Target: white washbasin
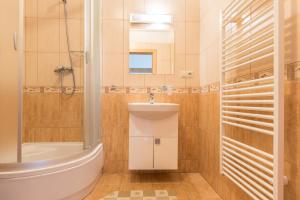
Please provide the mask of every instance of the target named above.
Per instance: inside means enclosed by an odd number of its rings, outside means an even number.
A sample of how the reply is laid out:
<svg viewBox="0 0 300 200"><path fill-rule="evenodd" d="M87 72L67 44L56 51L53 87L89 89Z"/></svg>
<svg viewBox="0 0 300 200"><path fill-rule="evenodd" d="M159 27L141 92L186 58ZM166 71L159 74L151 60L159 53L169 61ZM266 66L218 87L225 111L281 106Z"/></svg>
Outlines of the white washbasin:
<svg viewBox="0 0 300 200"><path fill-rule="evenodd" d="M128 110L131 112L177 112L179 109L179 104L171 103L152 103L154 104L146 103L128 103Z"/></svg>

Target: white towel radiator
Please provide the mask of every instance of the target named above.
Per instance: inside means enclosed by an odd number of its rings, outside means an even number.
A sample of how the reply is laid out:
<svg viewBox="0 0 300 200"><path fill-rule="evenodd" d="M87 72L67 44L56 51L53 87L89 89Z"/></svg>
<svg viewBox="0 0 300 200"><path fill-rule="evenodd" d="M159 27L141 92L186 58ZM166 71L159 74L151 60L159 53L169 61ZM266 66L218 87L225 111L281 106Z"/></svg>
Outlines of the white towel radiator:
<svg viewBox="0 0 300 200"><path fill-rule="evenodd" d="M283 0L234 0L221 13L221 31L222 35L220 41L221 52L220 109L220 145L221 173L231 180L254 200L283 200L283 187L284 183L283 168L284 137L283 128L283 116L284 112L283 103L284 66L283 25ZM271 144L267 149L269 140Z"/></svg>

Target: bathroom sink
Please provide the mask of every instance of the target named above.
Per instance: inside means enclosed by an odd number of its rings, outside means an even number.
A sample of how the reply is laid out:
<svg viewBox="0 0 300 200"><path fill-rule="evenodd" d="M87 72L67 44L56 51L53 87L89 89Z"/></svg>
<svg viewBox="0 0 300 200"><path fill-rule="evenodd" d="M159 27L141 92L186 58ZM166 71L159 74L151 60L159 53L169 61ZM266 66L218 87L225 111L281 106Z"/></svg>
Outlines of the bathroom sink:
<svg viewBox="0 0 300 200"><path fill-rule="evenodd" d="M179 104L169 103L152 103L154 104L148 103L129 103L128 106L129 111L132 112L177 112L179 109Z"/></svg>

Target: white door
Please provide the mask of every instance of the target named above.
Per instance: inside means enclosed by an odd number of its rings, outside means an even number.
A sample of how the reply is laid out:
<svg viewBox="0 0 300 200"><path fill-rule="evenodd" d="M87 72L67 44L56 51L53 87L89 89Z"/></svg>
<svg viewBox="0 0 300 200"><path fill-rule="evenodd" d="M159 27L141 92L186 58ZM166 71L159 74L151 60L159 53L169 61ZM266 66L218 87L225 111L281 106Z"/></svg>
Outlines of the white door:
<svg viewBox="0 0 300 200"><path fill-rule="evenodd" d="M178 139L176 138L156 138L154 142L154 169L158 169L162 170L167 169L171 169L175 170L178 169Z"/></svg>
<svg viewBox="0 0 300 200"><path fill-rule="evenodd" d="M146 170L153 169L153 137L130 137L129 142L129 169L132 170Z"/></svg>

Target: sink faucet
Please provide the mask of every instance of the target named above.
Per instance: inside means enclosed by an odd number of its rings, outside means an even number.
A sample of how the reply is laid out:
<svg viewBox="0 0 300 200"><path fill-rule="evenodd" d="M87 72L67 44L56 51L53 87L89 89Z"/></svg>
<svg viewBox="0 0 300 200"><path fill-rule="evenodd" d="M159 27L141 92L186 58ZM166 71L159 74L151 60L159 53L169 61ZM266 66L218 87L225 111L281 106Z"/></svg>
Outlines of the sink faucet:
<svg viewBox="0 0 300 200"><path fill-rule="evenodd" d="M150 104L154 104L154 93L151 92L149 95L149 102Z"/></svg>

